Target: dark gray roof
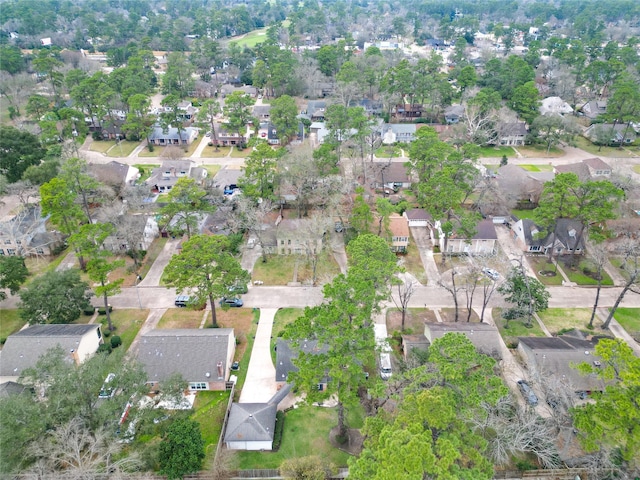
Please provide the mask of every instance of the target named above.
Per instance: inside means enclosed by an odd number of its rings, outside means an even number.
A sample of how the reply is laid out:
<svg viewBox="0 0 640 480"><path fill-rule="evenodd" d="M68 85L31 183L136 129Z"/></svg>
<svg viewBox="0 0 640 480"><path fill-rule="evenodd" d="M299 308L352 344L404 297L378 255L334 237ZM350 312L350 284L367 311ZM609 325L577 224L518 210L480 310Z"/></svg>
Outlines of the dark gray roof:
<svg viewBox="0 0 640 480"><path fill-rule="evenodd" d="M497 234L495 228L495 226L491 220L485 220L487 219L479 221L476 227L477 231L476 235L474 235L473 239L479 239L486 240L497 239Z"/></svg>
<svg viewBox="0 0 640 480"><path fill-rule="evenodd" d="M589 168L587 164L583 162L578 162L580 163L576 163L554 166L555 170L557 174L564 173L575 173L582 182L586 181L591 179Z"/></svg>
<svg viewBox="0 0 640 480"><path fill-rule="evenodd" d="M187 382L209 382L220 378L218 370L218 362L222 362L223 379L228 368L227 361L229 354L230 337L235 336L232 328L207 329L156 329L142 335L137 356L140 362L144 365L149 381L160 382L179 372Z"/></svg>
<svg viewBox="0 0 640 480"><path fill-rule="evenodd" d="M544 237L537 238L537 232L544 232L544 229L542 227L538 227L532 220L528 219L522 219L523 230L523 234L525 239L525 244L532 246L541 246L546 245L546 238Z"/></svg>
<svg viewBox="0 0 640 480"><path fill-rule="evenodd" d="M150 140L163 139L166 141L172 140L170 141L176 140L179 138L184 141L188 141L195 129L190 127L180 129L180 138L178 135L178 129L174 127L169 127L165 133L162 127L155 127L149 137Z"/></svg>
<svg viewBox="0 0 640 480"><path fill-rule="evenodd" d="M462 333L470 340L481 353L495 357L501 358L500 335L496 327L487 323L465 322L446 322L442 323L425 323L425 336L432 342L448 333Z"/></svg>
<svg viewBox="0 0 640 480"><path fill-rule="evenodd" d="M280 402L288 395L292 388L292 384L291 383L287 383L279 389L269 401L268 403L271 404L275 405L277 407Z"/></svg>
<svg viewBox="0 0 640 480"><path fill-rule="evenodd" d="M13 395L18 395L24 392L28 388L20 383L9 381L0 384L0 397L7 397Z"/></svg>
<svg viewBox="0 0 640 480"><path fill-rule="evenodd" d="M112 161L105 164L90 163L88 166L90 172L98 181L112 185L118 185L124 182L131 167L129 165L116 161Z"/></svg>
<svg viewBox="0 0 640 480"><path fill-rule="evenodd" d="M426 210L419 208L414 208L409 210L405 211L406 216L408 220L419 220L432 221L432 217Z"/></svg>
<svg viewBox="0 0 640 480"><path fill-rule="evenodd" d="M293 347L292 342L278 337L276 344L276 382L287 382L288 373L299 370L293 365L293 360L297 358L298 354L297 350ZM300 343L300 350L306 353L324 353L329 349L325 346L324 348L318 347L318 340L306 340Z"/></svg>
<svg viewBox="0 0 640 480"><path fill-rule="evenodd" d="M580 221L571 219L558 219L555 231L557 235L557 240L562 243L562 245L569 249L582 249L584 245L584 236L579 235L582 228L582 224Z"/></svg>
<svg viewBox="0 0 640 480"><path fill-rule="evenodd" d="M526 127L526 123L522 122L507 122L509 123L504 123L500 125L500 132L501 136L526 136L528 132Z"/></svg>
<svg viewBox="0 0 640 480"><path fill-rule="evenodd" d="M48 351L59 346L66 352L76 351L83 336L92 331L100 330L100 324L82 325L48 324L46 325L34 325L13 334L8 337L1 353L0 370L0 376L18 377L26 369L35 366L39 358ZM68 360L73 361L70 354Z"/></svg>
<svg viewBox="0 0 640 480"><path fill-rule="evenodd" d="M240 441L244 442L251 441L272 441L275 428L277 408L275 404L255 403L233 403L231 407L224 438L224 442L229 442Z"/></svg>
<svg viewBox="0 0 640 480"><path fill-rule="evenodd" d="M268 115L271 109L271 105L267 105L263 104L264 105L254 105L253 110L253 115L257 117Z"/></svg>

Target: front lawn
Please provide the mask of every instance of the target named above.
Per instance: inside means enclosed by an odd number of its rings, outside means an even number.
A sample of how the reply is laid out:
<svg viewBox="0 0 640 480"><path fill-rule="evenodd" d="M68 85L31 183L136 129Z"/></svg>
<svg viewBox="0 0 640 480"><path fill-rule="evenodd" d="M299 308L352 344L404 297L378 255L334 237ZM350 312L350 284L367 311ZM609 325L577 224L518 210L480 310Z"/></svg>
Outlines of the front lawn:
<svg viewBox="0 0 640 480"><path fill-rule="evenodd" d="M278 452L237 451L234 457L235 464L232 468L241 469L277 469L285 459L315 455L328 460L338 467L343 467L347 465L348 454L331 446L329 439L329 433L333 427L337 426L337 412L335 408L301 406L286 413L284 421L282 443ZM358 422L354 421L350 426L357 427Z"/></svg>
<svg viewBox="0 0 640 480"><path fill-rule="evenodd" d="M640 165L634 165L633 168L634 172L638 173L639 175L640 173Z"/></svg>
<svg viewBox="0 0 640 480"><path fill-rule="evenodd" d="M89 146L89 150L105 154L105 153L116 144L115 140L105 141L99 141L93 140Z"/></svg>
<svg viewBox="0 0 640 480"><path fill-rule="evenodd" d="M597 285L598 281L595 277L595 272L596 268L591 260L582 256L571 258L571 256L562 256L561 261L563 270L569 278L571 282L575 282L579 285ZM613 281L603 268L601 275L601 286L613 286Z"/></svg>
<svg viewBox="0 0 640 480"><path fill-rule="evenodd" d="M561 274L556 271L556 266L552 263L548 263L548 257L545 255L539 255L531 256L529 255L525 257L536 274L537 278L544 284L550 286L557 286L562 285L563 278ZM549 272L545 275L541 274L540 272ZM557 272L553 275L551 272Z"/></svg>
<svg viewBox="0 0 640 480"><path fill-rule="evenodd" d="M4 343L8 336L20 330L26 323L25 321L21 319L19 314L20 310L18 309L2 309L0 312L0 348Z"/></svg>
<svg viewBox="0 0 640 480"><path fill-rule="evenodd" d="M117 143L105 153L109 157L126 157L131 154L140 143L139 141L121 141Z"/></svg>
<svg viewBox="0 0 640 480"><path fill-rule="evenodd" d="M530 329L525 326L525 319L519 319L506 321L501 314L503 309L499 308L493 308L492 313L494 322L500 333L506 345L510 348L515 348L518 342L517 337L545 337L544 333L535 319L536 318L532 318L532 325Z"/></svg>
<svg viewBox="0 0 640 480"><path fill-rule="evenodd" d="M144 309L114 309L110 315L113 326L116 328L111 335L119 335L122 341L122 345L120 348L128 349L138 333L138 332L148 316L150 310ZM99 315L98 320L102 325L102 331L105 332L108 330L107 320L105 315ZM105 338L105 342L109 341L109 338Z"/></svg>
<svg viewBox="0 0 640 480"><path fill-rule="evenodd" d="M194 408L195 412L191 418L199 423L203 440L205 445L206 458L204 463L205 469L212 467L213 459L219 438L222 433L222 427L229 399L230 391L202 391L197 393L196 399L194 403Z"/></svg>
<svg viewBox="0 0 640 480"><path fill-rule="evenodd" d="M548 153L547 151L547 147L543 145L528 145L526 146L522 146L516 147L518 151L523 157L527 158L537 158L544 157L548 158L555 157L562 157L565 153L563 150L557 147L552 147Z"/></svg>
<svg viewBox="0 0 640 480"><path fill-rule="evenodd" d="M157 328L166 329L174 329L178 328L195 329L199 328L203 318L204 310L193 310L186 308L169 308L163 315L158 324Z"/></svg>
<svg viewBox="0 0 640 480"><path fill-rule="evenodd" d="M486 146L484 147L480 147L480 158L502 158L503 156L507 156L507 158L511 158L515 157L515 151L510 147L501 146L499 147ZM495 169L499 168L495 165Z"/></svg>
<svg viewBox="0 0 640 480"><path fill-rule="evenodd" d="M629 149L629 147L625 148L616 147L600 146L594 144L589 140L583 136L580 135L575 137L574 142L577 147L593 155L601 157L632 157L633 153Z"/></svg>
<svg viewBox="0 0 640 480"><path fill-rule="evenodd" d="M632 335L637 338L640 333L640 308L618 308L615 313L614 317L618 322L626 331Z"/></svg>
<svg viewBox="0 0 640 480"><path fill-rule="evenodd" d="M304 255L267 255L267 262L262 262L261 258L255 263L252 275L252 280L262 281L266 285L286 285L290 282L296 281L301 283L310 284L313 278L313 272L310 263ZM340 273L339 267L330 251L324 248L319 257L316 269L316 284L323 284L331 281L334 277ZM294 280L294 271L296 274Z"/></svg>
<svg viewBox="0 0 640 480"><path fill-rule="evenodd" d="M157 258L164 248L169 238L160 237L155 239L150 246L142 262L142 266L139 270L139 274L144 280L144 278Z"/></svg>
<svg viewBox="0 0 640 480"><path fill-rule="evenodd" d="M212 179L218 173L222 166L218 165L205 165L204 167L208 174L208 178Z"/></svg>
<svg viewBox="0 0 640 480"><path fill-rule="evenodd" d="M534 219L534 213L535 209L524 209L522 210L518 209L514 209L510 212L519 219Z"/></svg>
<svg viewBox="0 0 640 480"><path fill-rule="evenodd" d="M378 158L393 158L401 156L401 148L396 145L389 145L387 146L382 146L375 150L374 155Z"/></svg>
<svg viewBox="0 0 640 480"><path fill-rule="evenodd" d="M432 309L420 308L408 308L405 317L405 330L402 331L402 311L396 308L388 308L386 315L386 324L388 333L393 334L398 331L404 334L422 334L424 331L424 324L427 322L432 323L436 323L437 321L435 314Z"/></svg>
<svg viewBox="0 0 640 480"><path fill-rule="evenodd" d="M560 308L551 308L537 313L549 331L553 334L557 334L561 331L577 328L584 331L588 325L592 310L588 308L568 309ZM594 324L600 322L594 319Z"/></svg>

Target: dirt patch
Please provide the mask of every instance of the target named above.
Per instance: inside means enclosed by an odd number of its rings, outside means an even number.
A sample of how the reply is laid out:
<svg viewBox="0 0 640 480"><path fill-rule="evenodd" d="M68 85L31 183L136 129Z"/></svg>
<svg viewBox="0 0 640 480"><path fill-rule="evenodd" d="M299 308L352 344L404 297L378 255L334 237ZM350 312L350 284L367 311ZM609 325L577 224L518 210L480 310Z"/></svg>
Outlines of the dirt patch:
<svg viewBox="0 0 640 480"><path fill-rule="evenodd" d="M250 309L239 308L241 309L230 309L226 311L217 308L217 318L219 326L223 328L235 328L235 335L238 341L236 348L235 359L239 360L242 359L247 347L247 335L252 331L253 311Z"/></svg>
<svg viewBox="0 0 640 480"><path fill-rule="evenodd" d="M363 437L358 429L347 429L347 440L343 443L337 442L338 426L332 428L329 434L329 439L332 446L343 451L355 456L359 455L362 451L364 438Z"/></svg>
<svg viewBox="0 0 640 480"><path fill-rule="evenodd" d="M455 310L452 308L446 308L440 310L440 316L443 322L455 322ZM467 322L468 309L464 308L459 308L458 313L458 322ZM479 316L472 309L470 321L471 322L479 323Z"/></svg>
<svg viewBox="0 0 640 480"><path fill-rule="evenodd" d="M419 334L424 332L424 323L427 322L435 323L437 320L434 312L429 309L423 309L411 308L413 309L408 309L406 313L404 333L408 334L413 333ZM389 309L387 312L386 325L387 323L387 331L390 333L402 330L402 312L396 309Z"/></svg>

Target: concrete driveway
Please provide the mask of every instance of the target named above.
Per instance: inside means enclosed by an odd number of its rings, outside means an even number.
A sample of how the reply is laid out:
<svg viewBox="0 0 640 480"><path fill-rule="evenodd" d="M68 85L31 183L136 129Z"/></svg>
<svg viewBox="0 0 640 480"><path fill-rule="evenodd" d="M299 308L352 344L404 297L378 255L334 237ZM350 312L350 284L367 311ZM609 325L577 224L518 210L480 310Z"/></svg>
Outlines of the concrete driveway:
<svg viewBox="0 0 640 480"><path fill-rule="evenodd" d="M419 254L427 276L427 285L433 286L437 285L440 279L440 275L433 256L433 245L426 228L422 227L410 227L411 234L418 248Z"/></svg>
<svg viewBox="0 0 640 480"><path fill-rule="evenodd" d="M496 225L495 228L499 243L509 260L515 259L522 260L524 266L529 276L536 278L535 272L534 271L524 257L524 253L517 245L513 237L513 231L504 225ZM513 261L509 267L516 265ZM500 273L506 273L505 271Z"/></svg>

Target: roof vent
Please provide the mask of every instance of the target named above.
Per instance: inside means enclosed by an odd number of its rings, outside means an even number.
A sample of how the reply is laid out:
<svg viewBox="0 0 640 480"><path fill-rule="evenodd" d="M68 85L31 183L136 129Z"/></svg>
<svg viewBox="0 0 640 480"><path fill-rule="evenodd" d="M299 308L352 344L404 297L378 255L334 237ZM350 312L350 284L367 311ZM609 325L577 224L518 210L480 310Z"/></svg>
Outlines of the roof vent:
<svg viewBox="0 0 640 480"><path fill-rule="evenodd" d="M575 229L571 229L570 231L569 229L568 235L573 238L577 237L576 236L576 231Z"/></svg>
<svg viewBox="0 0 640 480"><path fill-rule="evenodd" d="M588 355L591 353L588 351L583 352L586 354L584 355Z"/></svg>
<svg viewBox="0 0 640 480"><path fill-rule="evenodd" d="M594 366L599 367L601 366L601 362L596 360L593 361Z"/></svg>

